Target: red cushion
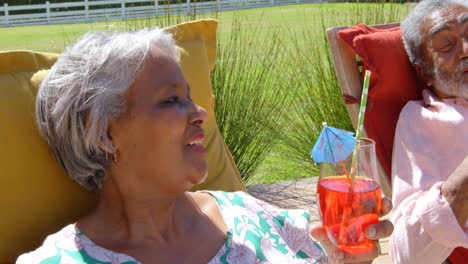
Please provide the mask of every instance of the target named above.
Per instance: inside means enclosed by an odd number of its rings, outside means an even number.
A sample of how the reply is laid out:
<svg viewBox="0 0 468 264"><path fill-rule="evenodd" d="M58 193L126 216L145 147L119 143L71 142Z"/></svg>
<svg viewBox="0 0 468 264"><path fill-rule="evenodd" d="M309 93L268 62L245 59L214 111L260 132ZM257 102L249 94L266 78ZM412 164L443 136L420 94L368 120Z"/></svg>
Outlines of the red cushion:
<svg viewBox="0 0 468 264"><path fill-rule="evenodd" d="M362 24L354 27L342 30L338 33L343 39L361 58L363 65L363 72L368 69L372 72L368 96L373 103L372 106L367 108L364 122L364 126L368 136L376 141L376 151L377 155L388 175L390 178L391 172L391 162L394 136L399 114L406 103L410 100L420 100L422 97L421 92L425 85L418 77L409 60L404 48L401 36L401 31L400 27L396 27L389 29L381 30Z"/></svg>
<svg viewBox="0 0 468 264"><path fill-rule="evenodd" d="M459 247L455 249L449 257L448 259L453 263L451 264L461 264L465 263L466 264L468 259L468 249L466 248Z"/></svg>

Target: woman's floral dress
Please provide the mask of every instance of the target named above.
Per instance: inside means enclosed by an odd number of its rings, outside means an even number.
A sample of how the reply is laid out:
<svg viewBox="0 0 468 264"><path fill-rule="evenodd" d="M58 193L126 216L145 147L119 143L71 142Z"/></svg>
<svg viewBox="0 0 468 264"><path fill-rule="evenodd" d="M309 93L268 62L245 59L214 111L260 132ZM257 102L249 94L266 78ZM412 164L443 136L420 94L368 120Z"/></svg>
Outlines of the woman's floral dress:
<svg viewBox="0 0 468 264"><path fill-rule="evenodd" d="M220 191L205 191L216 198L220 212L228 228L227 239L216 255L208 264L225 264L276 263L280 264L293 263L327 263L327 258L324 251L311 238L308 231L309 225L309 214L303 210L280 210L265 203L243 192L228 193ZM20 256L16 264L31 263L51 264L88 263L106 263L127 264L139 262L130 256L110 251L96 245L83 234L74 224L70 224L55 234L48 236L41 247L35 251Z"/></svg>

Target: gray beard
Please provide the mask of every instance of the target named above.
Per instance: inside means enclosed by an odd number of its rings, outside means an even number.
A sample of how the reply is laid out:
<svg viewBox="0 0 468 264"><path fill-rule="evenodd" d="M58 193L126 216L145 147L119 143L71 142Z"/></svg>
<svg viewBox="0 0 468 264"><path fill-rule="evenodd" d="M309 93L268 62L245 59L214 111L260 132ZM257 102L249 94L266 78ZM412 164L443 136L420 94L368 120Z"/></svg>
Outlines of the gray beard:
<svg viewBox="0 0 468 264"><path fill-rule="evenodd" d="M433 82L433 86L436 90L440 91L449 96L454 97L459 97L468 100L468 84L464 80L462 71L468 64L468 59L464 59L464 60L460 62L457 66L456 71L452 73L447 73L441 72L439 67L435 66L433 70L433 75L434 79Z"/></svg>

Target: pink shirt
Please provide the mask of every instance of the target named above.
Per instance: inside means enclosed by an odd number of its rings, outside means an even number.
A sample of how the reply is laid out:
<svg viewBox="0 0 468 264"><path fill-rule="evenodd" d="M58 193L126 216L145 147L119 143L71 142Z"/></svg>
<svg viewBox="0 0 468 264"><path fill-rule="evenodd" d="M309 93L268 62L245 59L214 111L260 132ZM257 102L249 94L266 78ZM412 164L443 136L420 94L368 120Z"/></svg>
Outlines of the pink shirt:
<svg viewBox="0 0 468 264"><path fill-rule="evenodd" d="M459 247L468 248L468 221L462 229L456 219L447 201L440 193L441 186L459 164L468 154L468 102L462 99L455 100L451 99L442 101L428 90L423 90L424 101L414 101L408 102L401 112L396 130L392 162L392 183L394 208L391 217L395 229L390 241L390 253L393 263L404 264L409 263L440 264L450 255L454 248Z"/></svg>

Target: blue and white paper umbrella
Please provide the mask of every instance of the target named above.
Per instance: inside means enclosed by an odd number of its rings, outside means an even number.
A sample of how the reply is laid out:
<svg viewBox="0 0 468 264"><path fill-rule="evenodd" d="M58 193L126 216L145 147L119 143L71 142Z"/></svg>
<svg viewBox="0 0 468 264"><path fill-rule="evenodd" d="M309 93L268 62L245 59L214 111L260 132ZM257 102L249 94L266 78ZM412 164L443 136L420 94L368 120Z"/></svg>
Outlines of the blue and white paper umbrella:
<svg viewBox="0 0 468 264"><path fill-rule="evenodd" d="M321 133L312 150L312 157L314 161L318 163L322 162L335 163L341 160L341 161L346 160L353 151L357 140L354 136L354 133L339 129L327 126L327 123L323 123L324 128Z"/></svg>

